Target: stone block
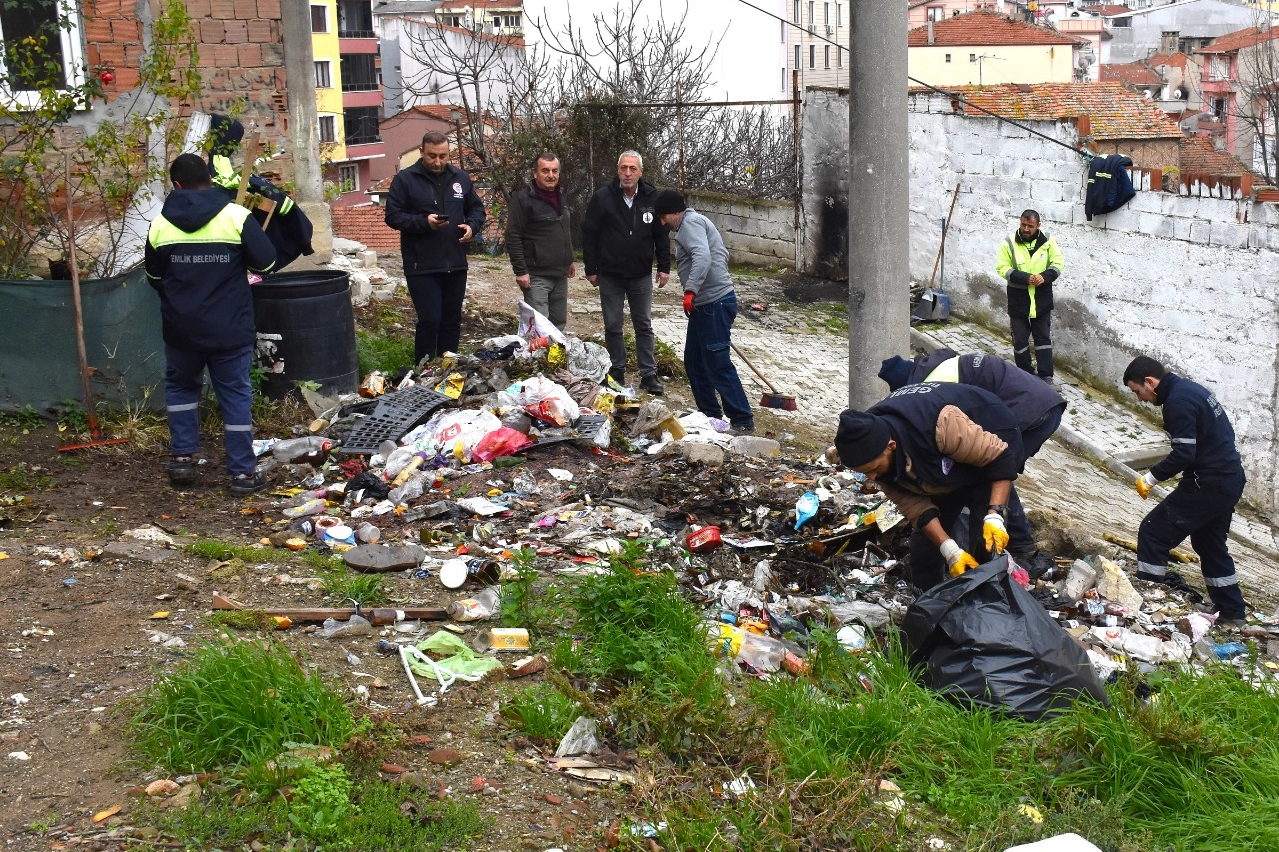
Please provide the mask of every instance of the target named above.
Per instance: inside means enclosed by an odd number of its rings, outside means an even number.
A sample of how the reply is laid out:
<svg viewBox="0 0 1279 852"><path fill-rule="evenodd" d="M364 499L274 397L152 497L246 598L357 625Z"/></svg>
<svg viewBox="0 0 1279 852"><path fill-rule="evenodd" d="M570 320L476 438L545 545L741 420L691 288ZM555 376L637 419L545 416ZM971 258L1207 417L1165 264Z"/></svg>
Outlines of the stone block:
<svg viewBox="0 0 1279 852"><path fill-rule="evenodd" d="M1130 209L1138 213L1155 214L1163 214L1163 205L1158 193L1142 192L1138 192L1126 206Z"/></svg>
<svg viewBox="0 0 1279 852"><path fill-rule="evenodd" d="M998 128L998 135L1008 138L1020 138L1027 139L1031 138L1028 131L1019 126L1004 122L997 122L992 118L974 118L969 120L975 123L979 122L984 123L995 124Z"/></svg>
<svg viewBox="0 0 1279 852"><path fill-rule="evenodd" d="M1212 223L1204 220L1195 219L1190 221L1190 227L1189 238L1190 242L1200 244L1208 244L1210 241L1210 236Z"/></svg>
<svg viewBox="0 0 1279 852"><path fill-rule="evenodd" d="M1138 213L1138 228L1141 233L1170 240L1175 237L1174 220L1159 213Z"/></svg>
<svg viewBox="0 0 1279 852"><path fill-rule="evenodd" d="M1248 227L1230 222L1214 221L1211 224L1210 244L1219 245L1231 248L1241 248L1247 246L1248 236Z"/></svg>
<svg viewBox="0 0 1279 852"><path fill-rule="evenodd" d="M1026 160L1023 165L1023 172L1026 177L1037 180L1049 180L1061 183L1064 177L1058 163L1051 160L1037 158Z"/></svg>
<svg viewBox="0 0 1279 852"><path fill-rule="evenodd" d="M1030 181L1024 178L1011 178L1002 180L1001 185L1001 191L1008 195L1012 200L1024 199L1028 200L1030 196L1031 185Z"/></svg>
<svg viewBox="0 0 1279 852"><path fill-rule="evenodd" d="M1037 202L1057 202L1063 200L1062 186L1058 181L1034 179L1031 182L1031 199Z"/></svg>
<svg viewBox="0 0 1279 852"><path fill-rule="evenodd" d="M1073 224L1073 203L1057 201L1055 202L1036 202L1036 208L1039 213L1043 222Z"/></svg>
<svg viewBox="0 0 1279 852"><path fill-rule="evenodd" d="M1165 217L1167 221L1172 223L1174 239L1187 242L1191 241L1191 226L1193 220L1181 218Z"/></svg>
<svg viewBox="0 0 1279 852"><path fill-rule="evenodd" d="M1107 230L1130 232L1138 230L1138 215L1127 208L1123 208L1095 218L1104 218Z"/></svg>

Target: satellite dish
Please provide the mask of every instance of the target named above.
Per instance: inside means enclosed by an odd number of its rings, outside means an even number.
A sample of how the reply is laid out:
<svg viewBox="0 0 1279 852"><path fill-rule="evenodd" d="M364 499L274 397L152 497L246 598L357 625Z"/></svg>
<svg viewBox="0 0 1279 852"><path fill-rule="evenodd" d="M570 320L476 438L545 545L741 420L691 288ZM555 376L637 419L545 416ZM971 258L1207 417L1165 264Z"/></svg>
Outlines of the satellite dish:
<svg viewBox="0 0 1279 852"><path fill-rule="evenodd" d="M1148 100L1152 98L1152 94L1151 90L1147 89L1143 91L1143 97Z"/></svg>
<svg viewBox="0 0 1279 852"><path fill-rule="evenodd" d="M1180 88L1176 88L1172 93L1172 98L1175 100L1183 100L1186 98L1186 94L1184 90Z"/></svg>

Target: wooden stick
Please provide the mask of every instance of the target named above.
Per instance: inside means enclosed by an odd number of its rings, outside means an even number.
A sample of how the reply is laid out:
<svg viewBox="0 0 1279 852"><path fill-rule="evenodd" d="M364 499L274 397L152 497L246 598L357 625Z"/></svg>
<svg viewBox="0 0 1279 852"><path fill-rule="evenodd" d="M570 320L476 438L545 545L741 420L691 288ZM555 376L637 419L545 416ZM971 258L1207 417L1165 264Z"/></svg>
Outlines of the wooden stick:
<svg viewBox="0 0 1279 852"><path fill-rule="evenodd" d="M937 273L944 248L946 237L960 189L960 184L957 183L947 217L944 225L940 243L933 270L929 280L928 289L931 290Z"/></svg>
<svg viewBox="0 0 1279 852"><path fill-rule="evenodd" d="M240 182L235 201L237 205L244 206L249 187L250 178L253 174L257 159L263 147L261 131L255 131L247 136L243 148L244 162L241 169Z"/></svg>
<svg viewBox="0 0 1279 852"><path fill-rule="evenodd" d="M266 616L284 617L296 622L322 622L329 618L344 619L358 613L355 608L280 608L258 609L246 606L230 598L214 592L212 606L213 610L246 610L262 612ZM380 608L360 609L359 614L375 625L391 624L397 621L417 619L439 621L448 619L445 609L437 607L397 608Z"/></svg>
<svg viewBox="0 0 1279 852"><path fill-rule="evenodd" d="M771 393L777 396L783 396L772 384L738 348L735 343L730 343L732 349L760 379L768 388Z"/></svg>

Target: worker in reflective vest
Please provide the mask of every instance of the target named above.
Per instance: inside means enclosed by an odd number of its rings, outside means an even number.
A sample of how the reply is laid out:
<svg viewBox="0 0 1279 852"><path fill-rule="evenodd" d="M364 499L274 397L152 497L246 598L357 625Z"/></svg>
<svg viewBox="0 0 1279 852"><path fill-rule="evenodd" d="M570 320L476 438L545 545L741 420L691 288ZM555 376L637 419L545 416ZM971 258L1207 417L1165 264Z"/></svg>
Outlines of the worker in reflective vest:
<svg viewBox="0 0 1279 852"><path fill-rule="evenodd" d="M1027 209L1021 215L1018 231L1001 242L997 263L997 273L1007 281L1007 299L1016 365L1023 370L1037 374L1050 384L1054 374L1050 316L1054 304L1052 286L1062 272L1064 260L1056 241L1039 229L1040 217L1035 210ZM1032 364L1031 345L1032 336L1034 345L1034 364Z"/></svg>

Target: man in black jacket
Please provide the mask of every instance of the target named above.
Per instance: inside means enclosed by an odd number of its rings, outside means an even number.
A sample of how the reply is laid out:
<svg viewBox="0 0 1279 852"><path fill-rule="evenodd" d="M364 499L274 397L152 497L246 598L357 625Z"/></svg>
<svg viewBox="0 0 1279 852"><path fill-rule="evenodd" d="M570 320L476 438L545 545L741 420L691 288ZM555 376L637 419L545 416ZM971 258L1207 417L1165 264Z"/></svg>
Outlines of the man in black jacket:
<svg viewBox="0 0 1279 852"><path fill-rule="evenodd" d="M879 375L893 392L909 384L924 382L954 382L979 387L992 393L1006 405L1015 418L1022 437L1023 459L1019 472L1024 470L1025 461L1034 456L1059 427L1067 405L1065 399L1051 386L1003 359L983 353L957 354L950 349L940 348L931 353L919 356L912 362L895 355L882 363ZM1052 556L1036 548L1031 527L1015 487L1009 494L1007 526L1010 538L1009 549L1012 556L1035 579L1054 567Z"/></svg>
<svg viewBox="0 0 1279 852"><path fill-rule="evenodd" d="M195 482L195 454L200 450L198 403L207 366L224 421L226 461L232 494L249 495L265 487L265 477L257 471L252 445L252 394L250 372L255 340L253 302L246 270L265 273L275 268L276 251L248 210L232 203L222 191L213 187L205 162L193 154L182 154L172 162L169 175L175 188L165 201L160 215L151 223L145 248L145 268L148 281L160 294L166 355L165 388L172 457L167 468L171 483L178 488Z"/></svg>
<svg viewBox="0 0 1279 852"><path fill-rule="evenodd" d="M554 153L544 151L534 163L531 183L511 196L505 238L510 261L525 302L547 318L562 332L567 322L568 280L575 275L574 258L570 227L570 212L560 186L560 161Z"/></svg>
<svg viewBox="0 0 1279 852"><path fill-rule="evenodd" d="M1163 407L1164 426L1171 440L1171 452L1134 483L1140 496L1145 500L1156 483L1182 473L1178 487L1146 516L1139 527L1137 578L1188 589L1185 579L1167 567L1171 549L1188 537L1201 560L1202 573L1210 596L1219 613L1218 625L1240 627L1244 625L1245 607L1234 565L1226 543L1233 512L1246 482L1230 421L1213 394L1203 386L1172 373L1152 358L1141 356L1132 361L1123 375L1124 384L1142 401Z"/></svg>
<svg viewBox="0 0 1279 852"><path fill-rule="evenodd" d="M915 529L910 540L910 569L912 582L924 590L944 581L946 567L954 577L1003 551L1008 543L1006 501L1022 460L1023 451L1019 428L1006 406L990 392L960 383L923 383L904 387L864 412L847 409L841 414L834 444L839 463L865 474L895 503ZM962 549L949 535L964 508L969 509L969 550Z"/></svg>
<svg viewBox="0 0 1279 852"><path fill-rule="evenodd" d="M656 257L658 287L664 287L670 277L670 234L653 211L658 190L642 178L643 164L639 152L627 151L620 155L615 180L595 193L588 205L583 226L583 246L585 273L591 284L599 289L605 332L605 340L611 363L610 376L624 385L627 355L623 332L624 306L629 301L642 389L657 396L665 390L658 379L651 316L653 288L652 269Z"/></svg>
<svg viewBox="0 0 1279 852"><path fill-rule="evenodd" d="M467 173L448 162L450 153L446 136L434 130L423 135L419 161L395 174L386 202L385 223L401 233L402 260L408 287L417 315L415 335L415 361L428 360L448 351L456 351L460 341L461 309L465 294L468 265L464 245L483 229L486 219L484 208Z"/></svg>

